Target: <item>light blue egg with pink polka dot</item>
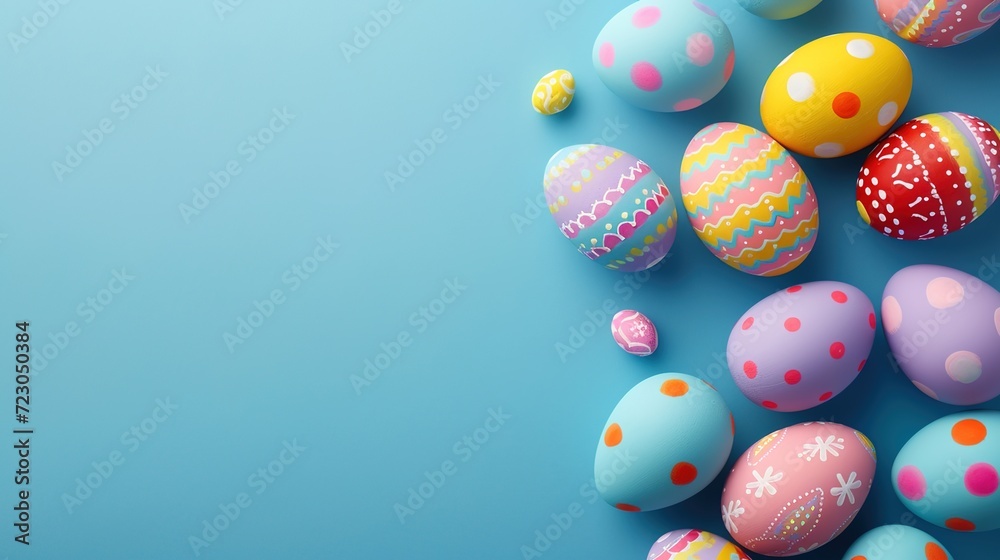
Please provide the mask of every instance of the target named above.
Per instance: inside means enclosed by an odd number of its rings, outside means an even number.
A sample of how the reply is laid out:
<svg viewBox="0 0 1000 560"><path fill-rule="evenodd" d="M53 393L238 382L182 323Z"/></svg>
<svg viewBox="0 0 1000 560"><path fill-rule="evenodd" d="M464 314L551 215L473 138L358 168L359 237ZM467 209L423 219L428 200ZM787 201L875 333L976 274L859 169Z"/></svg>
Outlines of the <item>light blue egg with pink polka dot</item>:
<svg viewBox="0 0 1000 560"><path fill-rule="evenodd" d="M898 453L892 468L892 484L899 498L907 508L926 521L959 532L1000 530L1000 410L977 410L949 415L930 423L911 437Z"/></svg>
<svg viewBox="0 0 1000 560"><path fill-rule="evenodd" d="M728 27L710 8L695 0L642 0L627 7L612 18L598 35L593 52L593 63L600 79L616 94L633 105L653 111L676 112L697 108L713 98L723 89L733 72L735 61L734 41Z"/></svg>

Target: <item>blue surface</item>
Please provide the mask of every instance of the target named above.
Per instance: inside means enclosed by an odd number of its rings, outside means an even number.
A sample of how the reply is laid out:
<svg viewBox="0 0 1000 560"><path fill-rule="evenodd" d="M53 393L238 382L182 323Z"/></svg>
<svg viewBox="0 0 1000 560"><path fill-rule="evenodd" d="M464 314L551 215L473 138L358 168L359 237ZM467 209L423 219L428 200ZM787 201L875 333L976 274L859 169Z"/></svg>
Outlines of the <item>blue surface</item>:
<svg viewBox="0 0 1000 560"><path fill-rule="evenodd" d="M820 198L822 228L813 255L791 275L756 279L717 262L682 219L673 254L655 274L626 277L587 262L564 240L537 201L544 164L557 148L600 138L642 158L667 179L675 195L682 149L698 129L713 121L735 120L759 127L759 93L771 69L797 46L822 35L849 30L886 33L869 0L828 0L801 18L779 23L758 19L728 0L705 0L730 21L738 52L735 74L720 96L695 112L656 115L626 106L600 83L590 65L592 40L624 2L529 0L482 4L402 1L387 25L369 23L386 2L245 2L220 17L211 1L68 3L16 51L8 38L41 8L35 0L16 0L0 6L7 45L0 49L3 204L0 208L3 361L14 361L14 320L30 320L33 345L30 548L12 542L14 440L9 431L0 452L3 554L16 558L195 558L190 538L223 511L240 512L199 554L204 558L515 558L566 511L578 514L541 555L545 558L642 558L655 538L671 529L691 525L722 534L719 479L689 503L637 516L597 502L591 482L594 452L606 416L629 387L655 372L678 371L703 376L717 386L737 415L736 454L773 429L818 417L845 423L868 433L881 455L875 492L844 536L805 558L839 558L854 538L874 526L909 519L887 480L893 457L909 436L931 420L960 409L929 400L890 367L881 328L868 366L850 389L821 407L794 415L770 412L748 403L729 379L722 356L733 322L759 298L793 283L825 279L854 283L876 301L892 272L912 263L936 263L995 275L1000 209L945 239L918 244L892 241L858 224L853 187L864 153L829 162L800 158ZM914 65L916 88L903 117L954 109L999 122L996 29L965 45L937 52L903 44ZM654 357L639 360L619 351L608 332L606 310L639 308L657 323L663 342ZM579 96L558 119L535 115L528 98L537 78L559 66L576 72ZM997 534L958 534L917 522L961 559L996 543ZM101 144L60 180L51 165L107 118ZM406 179L389 186L385 174L427 137L435 149ZM395 507L426 481L426 472L441 486L401 523ZM555 347L592 320L600 323L579 349L561 359ZM230 350L224 338L255 310L255 301L271 314L249 317L258 326ZM194 193L229 166L229 185L201 201ZM355 26L379 34L347 57L340 43L356 40ZM278 130L262 151L243 142L272 123ZM66 501L88 477L100 486L70 508ZM368 359L389 366L356 392ZM4 402L14 401L11 374L0 385ZM132 107L117 99L146 81ZM1 429L14 428L13 410L6 409ZM180 204L202 207L185 221ZM134 276L123 290L112 272ZM338 244L329 257L324 249L317 238ZM177 410L157 411L159 398ZM287 106L287 124L273 116Z"/></svg>

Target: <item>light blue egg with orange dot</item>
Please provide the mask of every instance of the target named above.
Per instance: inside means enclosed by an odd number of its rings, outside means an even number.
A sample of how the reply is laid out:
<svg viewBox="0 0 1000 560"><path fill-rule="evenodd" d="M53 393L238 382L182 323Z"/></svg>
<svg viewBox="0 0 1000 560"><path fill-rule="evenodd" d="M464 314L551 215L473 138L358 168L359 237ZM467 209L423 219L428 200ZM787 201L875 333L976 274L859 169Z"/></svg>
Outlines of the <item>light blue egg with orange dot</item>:
<svg viewBox="0 0 1000 560"><path fill-rule="evenodd" d="M922 519L939 526L962 532L1000 530L1000 411L980 410L962 412L943 417L929 424L912 436L897 455L892 470L892 485L903 504Z"/></svg>
<svg viewBox="0 0 1000 560"><path fill-rule="evenodd" d="M604 500L620 510L629 512L648 511L671 506L687 499L701 491L713 481L725 465L731 451L735 432L735 424L729 408L719 393L708 382L696 377L679 373L664 373L642 380L623 396L612 412L601 433L595 458L595 486Z"/></svg>
<svg viewBox="0 0 1000 560"><path fill-rule="evenodd" d="M930 535L914 527L896 524L880 526L865 533L855 541L844 555L842 560L954 560L952 555L944 547L941 542Z"/></svg>
<svg viewBox="0 0 1000 560"><path fill-rule="evenodd" d="M700 106L716 96L729 80L735 65L734 41L728 27L710 8L695 0L642 0L623 9L608 22L598 36L593 48L593 63L600 79L616 94L633 105L653 111L672 112L689 110Z"/></svg>

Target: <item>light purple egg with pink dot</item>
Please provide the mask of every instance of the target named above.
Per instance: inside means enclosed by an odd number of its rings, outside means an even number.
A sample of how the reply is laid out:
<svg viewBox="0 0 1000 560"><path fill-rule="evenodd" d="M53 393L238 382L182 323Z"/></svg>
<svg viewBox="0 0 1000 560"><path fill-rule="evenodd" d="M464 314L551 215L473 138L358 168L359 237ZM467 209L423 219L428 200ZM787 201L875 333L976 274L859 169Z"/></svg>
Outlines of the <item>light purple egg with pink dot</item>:
<svg viewBox="0 0 1000 560"><path fill-rule="evenodd" d="M872 302L861 290L848 284L831 281L820 281L793 286L767 297L749 309L737 322L730 334L727 351L727 360L731 374L738 387L749 400L767 409L787 412L800 411L820 405L845 390L864 368L874 342L876 319Z"/></svg>
<svg viewBox="0 0 1000 560"><path fill-rule="evenodd" d="M638 356L647 356L655 352L658 346L658 335L655 326L647 316L635 310L622 310L615 314L611 322L611 329L615 342L628 353Z"/></svg>
<svg viewBox="0 0 1000 560"><path fill-rule="evenodd" d="M627 7L612 18L599 34L593 48L593 63L600 78L614 93L633 105L654 111L675 112L697 108L717 95L728 81L734 70L735 56L733 39L727 25L709 8L696 0L642 0Z"/></svg>
<svg viewBox="0 0 1000 560"><path fill-rule="evenodd" d="M953 405L971 405L983 403L1000 395L1000 293L981 279L961 271L937 265L915 265L900 270L889 281L883 293L882 306L882 322L891 351L899 367L919 390L937 400Z"/></svg>

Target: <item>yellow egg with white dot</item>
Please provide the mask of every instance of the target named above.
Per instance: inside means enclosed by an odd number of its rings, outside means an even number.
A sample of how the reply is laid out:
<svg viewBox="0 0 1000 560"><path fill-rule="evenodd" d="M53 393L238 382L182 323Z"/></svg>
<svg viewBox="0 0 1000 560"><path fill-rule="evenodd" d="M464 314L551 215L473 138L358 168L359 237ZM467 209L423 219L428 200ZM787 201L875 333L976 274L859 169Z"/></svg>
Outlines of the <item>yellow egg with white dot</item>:
<svg viewBox="0 0 1000 560"><path fill-rule="evenodd" d="M861 33L844 33L823 37L800 47L778 65L766 82L761 100L761 117L767 132L787 148L802 155L820 158L835 158L856 152L875 142L885 134L902 113L911 95L913 79L911 65L902 50L889 40L874 35Z"/></svg>
<svg viewBox="0 0 1000 560"><path fill-rule="evenodd" d="M569 71L560 69L549 73L542 77L534 88L532 96L532 105L537 112L546 115L554 115L567 109L573 100L575 92L575 79Z"/></svg>

